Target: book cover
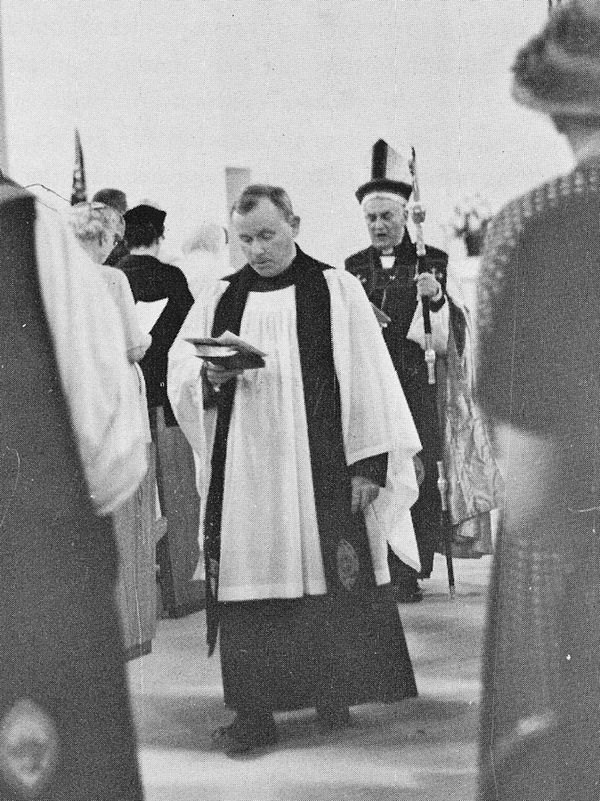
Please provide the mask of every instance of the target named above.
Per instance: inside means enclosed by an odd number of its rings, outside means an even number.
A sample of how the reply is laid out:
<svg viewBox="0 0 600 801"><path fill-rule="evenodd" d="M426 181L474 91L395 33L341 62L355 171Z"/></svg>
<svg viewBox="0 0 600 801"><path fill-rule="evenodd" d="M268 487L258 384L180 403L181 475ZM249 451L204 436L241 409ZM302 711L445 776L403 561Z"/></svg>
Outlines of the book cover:
<svg viewBox="0 0 600 801"><path fill-rule="evenodd" d="M198 357L230 369L257 369L265 366L264 357L268 355L231 332L227 331L217 338L210 337L200 338L186 338L187 341L194 345Z"/></svg>

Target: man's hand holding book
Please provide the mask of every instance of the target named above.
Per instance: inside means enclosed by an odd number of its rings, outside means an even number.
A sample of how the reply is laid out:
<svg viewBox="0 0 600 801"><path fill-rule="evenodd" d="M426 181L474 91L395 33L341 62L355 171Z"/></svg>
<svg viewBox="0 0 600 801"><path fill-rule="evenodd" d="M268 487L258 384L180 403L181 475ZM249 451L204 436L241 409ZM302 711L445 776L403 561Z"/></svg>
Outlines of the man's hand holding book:
<svg viewBox="0 0 600 801"><path fill-rule="evenodd" d="M202 375L214 392L218 392L222 384L242 374L245 370L263 368L265 363L263 358L267 355L231 332L226 331L217 338L190 338L186 340L196 347L196 355L203 360Z"/></svg>

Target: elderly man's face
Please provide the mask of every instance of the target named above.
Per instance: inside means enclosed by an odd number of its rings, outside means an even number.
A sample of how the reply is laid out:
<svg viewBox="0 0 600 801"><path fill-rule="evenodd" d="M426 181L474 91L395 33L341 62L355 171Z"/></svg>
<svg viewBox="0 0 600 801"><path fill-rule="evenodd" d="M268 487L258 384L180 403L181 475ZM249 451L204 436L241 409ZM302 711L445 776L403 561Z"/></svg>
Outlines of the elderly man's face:
<svg viewBox="0 0 600 801"><path fill-rule="evenodd" d="M365 201L363 210L369 233L373 246L380 250L390 250L401 242L405 228L407 214L405 201L399 197L397 201L391 199L374 197Z"/></svg>
<svg viewBox="0 0 600 801"><path fill-rule="evenodd" d="M298 222L297 218L292 222L288 222L281 211L267 198L261 198L257 205L248 213L243 215L235 212L232 217L233 226L241 243L241 247L248 262L258 274L264 277L273 277L284 271L291 263L296 253L294 241L298 231Z"/></svg>

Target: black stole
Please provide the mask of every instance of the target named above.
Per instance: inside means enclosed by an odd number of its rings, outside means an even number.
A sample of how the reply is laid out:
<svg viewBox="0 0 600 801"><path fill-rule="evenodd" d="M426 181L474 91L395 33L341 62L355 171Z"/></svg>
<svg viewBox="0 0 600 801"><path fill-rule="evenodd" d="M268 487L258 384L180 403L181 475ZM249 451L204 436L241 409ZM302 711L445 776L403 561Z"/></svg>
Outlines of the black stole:
<svg viewBox="0 0 600 801"><path fill-rule="evenodd" d="M298 249L298 254L286 272L273 280L273 288L295 284L297 329L317 518L328 593L340 592L374 582L368 542L362 516L351 516L351 481L345 458L342 433L339 388L335 371L331 338L331 316L329 291L323 271L331 268L308 257ZM218 396L218 407L215 439L211 461L211 478L207 500L204 530L206 581L207 638L210 656L215 648L218 630L218 565L220 557L220 536L227 440L236 387L233 381L222 386ZM217 306L212 328L212 336L218 336L226 330L239 334L242 317L249 292L266 281L248 265L232 277ZM348 551L360 569L350 582L344 580L344 563L348 564ZM339 548L342 537L345 550Z"/></svg>

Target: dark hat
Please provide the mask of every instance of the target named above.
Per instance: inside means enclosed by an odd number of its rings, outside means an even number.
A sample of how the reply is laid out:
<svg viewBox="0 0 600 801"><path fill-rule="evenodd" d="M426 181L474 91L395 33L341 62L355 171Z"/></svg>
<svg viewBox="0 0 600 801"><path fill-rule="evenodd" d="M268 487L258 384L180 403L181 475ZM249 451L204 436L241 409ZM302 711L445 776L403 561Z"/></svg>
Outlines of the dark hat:
<svg viewBox="0 0 600 801"><path fill-rule="evenodd" d="M166 212L150 205L142 204L128 210L124 216L127 227L141 227L150 224L156 229L157 233L161 234L164 229L164 224L166 216Z"/></svg>
<svg viewBox="0 0 600 801"><path fill-rule="evenodd" d="M518 51L512 70L514 75L512 94L516 101L531 108L555 116L600 118L600 3L596 0L572 0L557 6L551 13L542 31Z"/></svg>
<svg viewBox="0 0 600 801"><path fill-rule="evenodd" d="M99 190L95 193L91 201L101 203L114 208L121 213L123 216L127 210L127 202L126 195L122 190L107 187Z"/></svg>
<svg viewBox="0 0 600 801"><path fill-rule="evenodd" d="M412 192L412 182L407 162L383 139L379 139L373 146L372 151L371 180L359 187L355 194L360 204L367 195L375 193L384 193L398 196L408 200Z"/></svg>

